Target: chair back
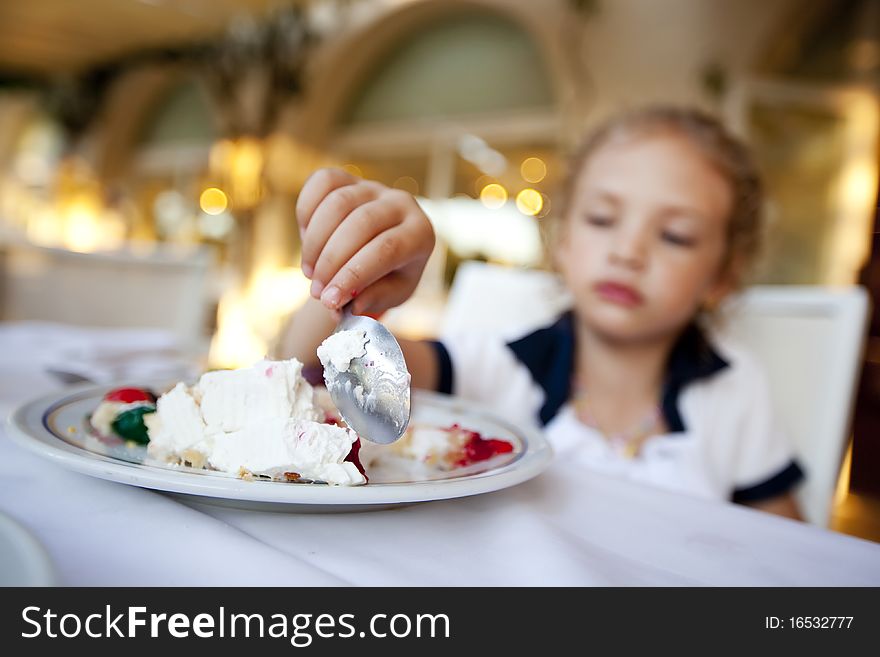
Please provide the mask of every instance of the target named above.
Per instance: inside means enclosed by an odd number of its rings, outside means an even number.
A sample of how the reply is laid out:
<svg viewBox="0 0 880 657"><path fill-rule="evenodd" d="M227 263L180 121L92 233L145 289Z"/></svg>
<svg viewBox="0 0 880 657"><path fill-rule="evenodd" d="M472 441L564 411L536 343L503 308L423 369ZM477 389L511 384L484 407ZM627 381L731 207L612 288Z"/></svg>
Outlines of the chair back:
<svg viewBox="0 0 880 657"><path fill-rule="evenodd" d="M183 349L194 351L201 349L207 339L205 321L207 307L206 286L211 254L207 248L180 250L160 246L142 255L127 251L99 253L78 253L62 249L40 247L23 243L8 243L0 247L0 316L5 321L39 320L83 326L164 328L174 333Z"/></svg>
<svg viewBox="0 0 880 657"><path fill-rule="evenodd" d="M750 349L762 363L769 379L773 405L793 445L806 477L797 494L801 512L809 522L824 527L829 525L842 461L851 437L851 426L858 379L866 336L869 302L867 290L857 287L791 286L753 286L726 305L722 333L733 337Z"/></svg>
<svg viewBox="0 0 880 657"><path fill-rule="evenodd" d="M442 336L460 331L481 332L500 335L506 339L513 339L548 323L571 304L570 296L555 274L545 271L498 265L475 261L466 261L459 266L449 292L440 332Z"/></svg>

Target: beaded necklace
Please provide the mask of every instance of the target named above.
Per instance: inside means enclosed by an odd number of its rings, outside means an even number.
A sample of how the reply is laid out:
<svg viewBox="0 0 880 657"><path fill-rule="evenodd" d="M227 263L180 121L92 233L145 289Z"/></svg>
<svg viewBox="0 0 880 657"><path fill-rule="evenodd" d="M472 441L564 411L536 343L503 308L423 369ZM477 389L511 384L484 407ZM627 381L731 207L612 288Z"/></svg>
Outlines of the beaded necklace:
<svg viewBox="0 0 880 657"><path fill-rule="evenodd" d="M638 423L626 430L618 432L610 432L604 429L598 421L591 409L589 399L584 388L577 381L573 381L572 386L573 393L572 402L577 418L584 424L596 430L605 438L619 455L627 459L632 459L637 456L644 441L659 431L662 424L662 412L659 405L653 406Z"/></svg>

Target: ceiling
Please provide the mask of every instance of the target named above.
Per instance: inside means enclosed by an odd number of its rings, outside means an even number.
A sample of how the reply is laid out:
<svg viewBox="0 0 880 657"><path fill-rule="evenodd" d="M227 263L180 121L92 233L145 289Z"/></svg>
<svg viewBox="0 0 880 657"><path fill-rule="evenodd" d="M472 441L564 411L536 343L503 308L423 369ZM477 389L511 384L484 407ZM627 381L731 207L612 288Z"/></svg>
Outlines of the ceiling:
<svg viewBox="0 0 880 657"><path fill-rule="evenodd" d="M50 75L80 71L96 64L103 64L141 49L179 45L208 38L221 32L231 19L244 13L262 15L279 5L278 0L1 0L0 5L0 72L17 75Z"/></svg>

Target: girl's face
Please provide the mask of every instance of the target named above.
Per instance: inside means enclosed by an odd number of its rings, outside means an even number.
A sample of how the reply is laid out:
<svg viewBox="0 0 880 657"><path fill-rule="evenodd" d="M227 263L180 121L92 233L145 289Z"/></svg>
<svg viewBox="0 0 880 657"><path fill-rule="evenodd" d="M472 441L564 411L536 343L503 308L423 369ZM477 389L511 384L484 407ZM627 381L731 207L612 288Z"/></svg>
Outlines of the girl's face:
<svg viewBox="0 0 880 657"><path fill-rule="evenodd" d="M574 299L580 322L609 339L627 341L651 339L675 334L693 318L704 301L721 293L726 286L721 271L726 249L727 223L732 201L730 185L686 139L671 132L610 141L598 148L589 158L577 177L564 229L556 249L557 262Z"/></svg>

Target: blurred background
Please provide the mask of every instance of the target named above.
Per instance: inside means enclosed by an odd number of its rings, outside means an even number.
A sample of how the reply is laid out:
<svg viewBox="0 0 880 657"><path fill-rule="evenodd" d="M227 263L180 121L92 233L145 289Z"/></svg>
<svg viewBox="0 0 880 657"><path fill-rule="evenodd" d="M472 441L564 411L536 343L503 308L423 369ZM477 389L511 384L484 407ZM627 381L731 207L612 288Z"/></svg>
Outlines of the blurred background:
<svg viewBox="0 0 880 657"><path fill-rule="evenodd" d="M335 165L415 194L436 226L438 245L414 299L386 316L390 327L413 338L436 335L443 324L449 291L463 264L478 261L521 270L547 270L545 235L567 154L584 131L619 110L655 101L694 104L718 114L755 149L770 191L769 247L754 282L764 284L850 286L861 282L872 293L873 307L855 402L854 439L840 478L849 506L838 508L837 528L880 539L880 318L880 244L876 230L880 120L880 0L304 0L285 2L262 0L3 0L0 14L0 320L41 320L83 326L167 329L208 367L241 367L264 355L285 317L305 300L309 285L300 270L294 203L305 178L317 167Z"/></svg>

